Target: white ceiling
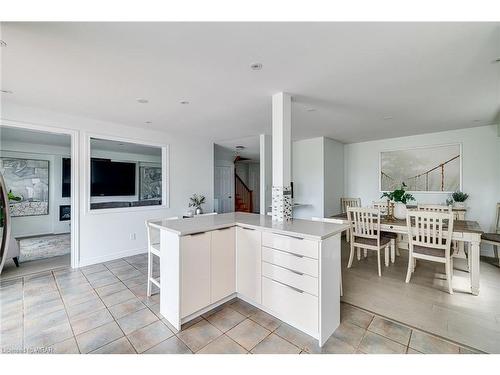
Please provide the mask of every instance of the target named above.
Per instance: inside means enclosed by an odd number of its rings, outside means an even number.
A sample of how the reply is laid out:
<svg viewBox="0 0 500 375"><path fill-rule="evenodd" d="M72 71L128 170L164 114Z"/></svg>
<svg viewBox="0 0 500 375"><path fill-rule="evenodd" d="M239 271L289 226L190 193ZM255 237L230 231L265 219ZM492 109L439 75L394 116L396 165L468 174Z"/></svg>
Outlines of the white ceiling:
<svg viewBox="0 0 500 375"><path fill-rule="evenodd" d="M11 102L131 125L204 136L216 140L233 139L271 131L271 94L285 90L293 95L293 138L297 139L325 135L344 142L353 142L484 125L498 121L500 114L500 64L492 62L500 56L500 23L91 23L1 23L1 38L9 45L1 49L2 90L12 90L13 94L2 94L2 104L7 106ZM253 71L248 67L257 61L263 64L262 71ZM138 104L136 98L148 98L149 104ZM181 105L181 100L188 100L191 104Z"/></svg>
<svg viewBox="0 0 500 375"><path fill-rule="evenodd" d="M245 149L238 151L238 152L241 157L249 158L253 161L260 161L260 143L259 136L252 136L250 137L246 137L235 139L226 140L217 142L218 145L223 147L227 150L232 152L236 154L236 146L243 146Z"/></svg>

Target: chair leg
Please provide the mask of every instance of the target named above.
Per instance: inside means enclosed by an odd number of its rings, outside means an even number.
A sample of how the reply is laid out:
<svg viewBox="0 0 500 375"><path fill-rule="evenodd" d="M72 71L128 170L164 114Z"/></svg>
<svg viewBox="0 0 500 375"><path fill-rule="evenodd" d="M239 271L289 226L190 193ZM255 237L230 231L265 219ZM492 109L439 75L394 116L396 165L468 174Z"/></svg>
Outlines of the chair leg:
<svg viewBox="0 0 500 375"><path fill-rule="evenodd" d="M153 267L153 261L151 252L148 251L148 271L147 290L147 296L150 297L151 295L151 286L152 282L151 282Z"/></svg>
<svg viewBox="0 0 500 375"><path fill-rule="evenodd" d="M17 268L18 266L19 268L19 264L18 257L13 257L13 260Z"/></svg>
<svg viewBox="0 0 500 375"><path fill-rule="evenodd" d="M389 265L389 254L391 246L388 244L384 249L384 254L385 260L384 258L385 263L385 267L388 267Z"/></svg>
<svg viewBox="0 0 500 375"><path fill-rule="evenodd" d="M498 245L493 245L494 255L495 259L499 260L498 261L498 266L500 266L500 260L498 252Z"/></svg>
<svg viewBox="0 0 500 375"><path fill-rule="evenodd" d="M364 249L364 258L367 258L368 254L368 250L366 249Z"/></svg>
<svg viewBox="0 0 500 375"><path fill-rule="evenodd" d="M449 293L452 294L453 294L452 281L453 265L453 261L451 257L450 258L449 262L445 263L446 273L448 283Z"/></svg>
<svg viewBox="0 0 500 375"><path fill-rule="evenodd" d="M360 261L361 259L361 250L358 246L357 248L357 260Z"/></svg>
<svg viewBox="0 0 500 375"><path fill-rule="evenodd" d="M353 244L351 241L350 248L350 252L348 264L347 268L351 268L354 256L354 253L355 249Z"/></svg>
<svg viewBox="0 0 500 375"><path fill-rule="evenodd" d="M346 232L346 242L348 242L349 244L350 240L350 229L347 229Z"/></svg>
<svg viewBox="0 0 500 375"><path fill-rule="evenodd" d="M378 270L378 275L380 278L382 274L381 273L381 264L380 253L380 249L377 250L377 254Z"/></svg>
<svg viewBox="0 0 500 375"><path fill-rule="evenodd" d="M409 283L411 276L413 269L412 271L413 265L413 258L409 252L408 266L407 270L406 283Z"/></svg>
<svg viewBox="0 0 500 375"><path fill-rule="evenodd" d="M395 261L396 242L396 240L395 239L391 239L390 248L391 246L391 262L394 263Z"/></svg>

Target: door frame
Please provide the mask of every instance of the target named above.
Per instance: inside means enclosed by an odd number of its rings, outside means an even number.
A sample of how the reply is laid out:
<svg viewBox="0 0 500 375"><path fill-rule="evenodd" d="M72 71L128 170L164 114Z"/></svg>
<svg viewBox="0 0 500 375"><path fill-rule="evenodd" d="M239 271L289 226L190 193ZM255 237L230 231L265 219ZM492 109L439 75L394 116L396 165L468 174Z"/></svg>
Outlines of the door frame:
<svg viewBox="0 0 500 375"><path fill-rule="evenodd" d="M230 168L231 173L230 174L230 179L231 193L230 191L231 197L231 204L230 211L227 212L235 212L235 188L234 186L235 172L234 164L233 166L227 165L215 165L214 168L214 175L213 173L214 179L214 198L216 191L215 187L216 179L216 168Z"/></svg>
<svg viewBox="0 0 500 375"><path fill-rule="evenodd" d="M70 263L72 268L78 268L80 256L79 237L80 208L79 210L80 194L79 184L80 178L79 167L79 131L73 129L37 124L0 119L0 126L20 129L38 131L64 135L69 135L71 140L71 220L71 242Z"/></svg>

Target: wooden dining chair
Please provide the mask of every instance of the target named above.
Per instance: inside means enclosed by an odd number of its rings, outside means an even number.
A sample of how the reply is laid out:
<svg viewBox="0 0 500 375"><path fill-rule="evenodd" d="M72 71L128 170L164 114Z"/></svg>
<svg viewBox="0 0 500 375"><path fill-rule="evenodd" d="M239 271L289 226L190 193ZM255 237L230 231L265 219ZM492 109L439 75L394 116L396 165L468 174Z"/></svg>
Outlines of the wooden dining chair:
<svg viewBox="0 0 500 375"><path fill-rule="evenodd" d="M398 234L396 233L390 232L386 232L382 231L382 236L387 237L391 239L391 262L394 263L395 261L395 255L400 256L398 240ZM387 215L388 213L388 209L389 209L387 201L381 202L375 202L375 200L372 204L374 209L375 208L380 210L381 215Z"/></svg>
<svg viewBox="0 0 500 375"><path fill-rule="evenodd" d="M481 242L493 245L494 255L497 260L498 258L498 265L500 268L500 260L498 250L499 245L500 247L500 201L496 207L496 215L495 228L493 233L483 233L481 237Z"/></svg>
<svg viewBox="0 0 500 375"><path fill-rule="evenodd" d="M441 263L445 264L445 271L448 282L449 293L453 294L452 282L453 270L453 259L451 255L451 245L454 220L453 213L450 211L446 213L442 212L428 211L407 211L407 225L409 244L409 256L406 283L409 283L411 276L415 269L416 261L418 259Z"/></svg>
<svg viewBox="0 0 500 375"><path fill-rule="evenodd" d="M340 200L341 209L342 213L346 213L348 207L361 207L361 198L355 198L342 197ZM349 242L350 240L350 230L346 230L346 241ZM360 258L359 252L358 251L358 261Z"/></svg>
<svg viewBox="0 0 500 375"><path fill-rule="evenodd" d="M380 253L382 249L385 249L385 265L388 266L389 262L389 249L391 242L389 238L381 236L380 225L380 213L379 209L369 208L347 207L347 211L348 221L350 225L350 253L348 265L348 268L351 268L354 256L355 248L360 248L377 252L378 272L379 278L381 275L381 268Z"/></svg>
<svg viewBox="0 0 500 375"><path fill-rule="evenodd" d="M150 297L151 295L151 289L152 284L156 285L160 290L160 283L154 278L153 271L153 266L154 260L153 255L159 258L161 257L160 244L160 230L151 226L150 223L159 219L153 219L151 220L146 220L147 239L148 251L148 271L147 292L147 296ZM165 220L173 220L178 219L178 217L170 217Z"/></svg>

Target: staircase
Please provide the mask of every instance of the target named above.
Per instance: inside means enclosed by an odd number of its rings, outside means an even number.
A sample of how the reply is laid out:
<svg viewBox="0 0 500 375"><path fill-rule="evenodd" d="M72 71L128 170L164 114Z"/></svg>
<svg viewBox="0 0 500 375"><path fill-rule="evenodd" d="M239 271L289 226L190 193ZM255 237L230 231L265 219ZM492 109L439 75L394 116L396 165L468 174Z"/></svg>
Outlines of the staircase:
<svg viewBox="0 0 500 375"><path fill-rule="evenodd" d="M235 172L235 212L247 212L251 213L253 205L253 193Z"/></svg>

